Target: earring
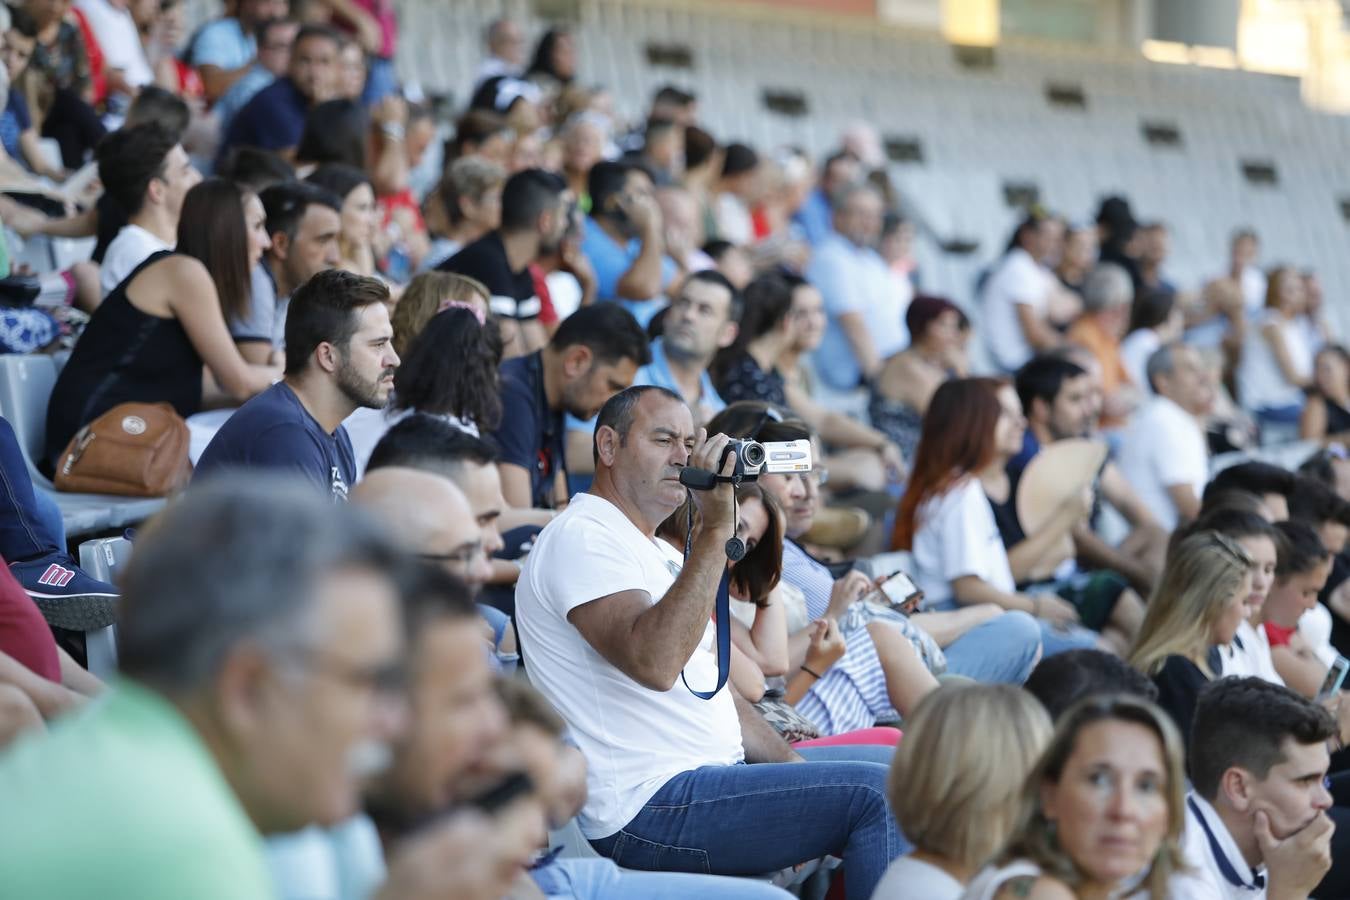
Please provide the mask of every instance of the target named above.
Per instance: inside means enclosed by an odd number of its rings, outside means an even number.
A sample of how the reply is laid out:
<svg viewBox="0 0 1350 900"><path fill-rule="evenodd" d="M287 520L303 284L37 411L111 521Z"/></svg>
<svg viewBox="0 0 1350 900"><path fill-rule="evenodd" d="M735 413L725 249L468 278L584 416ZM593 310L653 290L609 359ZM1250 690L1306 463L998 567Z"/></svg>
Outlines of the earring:
<svg viewBox="0 0 1350 900"><path fill-rule="evenodd" d="M1048 842L1052 848L1058 848L1057 824L1055 820L1046 819L1046 831Z"/></svg>

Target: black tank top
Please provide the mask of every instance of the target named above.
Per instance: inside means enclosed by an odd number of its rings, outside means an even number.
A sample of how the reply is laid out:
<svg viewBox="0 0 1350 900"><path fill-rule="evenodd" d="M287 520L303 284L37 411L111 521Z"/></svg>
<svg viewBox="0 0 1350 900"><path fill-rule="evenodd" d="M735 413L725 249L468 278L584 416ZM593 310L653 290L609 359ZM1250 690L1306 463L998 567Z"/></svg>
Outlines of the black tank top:
<svg viewBox="0 0 1350 900"><path fill-rule="evenodd" d="M48 405L44 460L50 467L78 430L114 406L126 402L169 402L180 416L188 417L201 409L203 362L178 319L153 316L135 308L126 296L126 287L145 268L173 253L161 250L145 260L106 297L95 312L58 377Z"/></svg>

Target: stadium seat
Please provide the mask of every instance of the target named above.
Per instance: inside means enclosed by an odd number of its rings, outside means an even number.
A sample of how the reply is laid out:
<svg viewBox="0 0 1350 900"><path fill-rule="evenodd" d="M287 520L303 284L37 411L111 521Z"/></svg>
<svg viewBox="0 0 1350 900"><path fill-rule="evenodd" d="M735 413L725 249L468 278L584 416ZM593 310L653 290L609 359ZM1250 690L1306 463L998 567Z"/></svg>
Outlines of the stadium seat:
<svg viewBox="0 0 1350 900"><path fill-rule="evenodd" d="M13 427L25 457L35 489L49 494L60 508L68 537L83 536L136 523L158 511L165 501L156 498L142 499L103 495L58 492L36 466L35 461L41 454L44 440L47 404L57 375L56 362L50 355L0 355L0 413Z"/></svg>
<svg viewBox="0 0 1350 900"><path fill-rule="evenodd" d="M129 558L132 550L132 543L124 537L87 540L79 546L79 566L90 576L109 583L115 583L119 571ZM114 624L85 633L86 661L88 670L99 678L106 680L115 675L117 666L116 637Z"/></svg>

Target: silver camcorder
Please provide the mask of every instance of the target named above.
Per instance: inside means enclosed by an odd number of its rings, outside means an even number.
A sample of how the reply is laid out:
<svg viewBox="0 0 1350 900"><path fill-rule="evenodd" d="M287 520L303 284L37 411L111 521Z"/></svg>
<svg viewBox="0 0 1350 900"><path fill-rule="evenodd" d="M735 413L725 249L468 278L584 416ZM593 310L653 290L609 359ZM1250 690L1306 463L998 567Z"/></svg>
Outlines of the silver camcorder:
<svg viewBox="0 0 1350 900"><path fill-rule="evenodd" d="M760 442L752 440L732 439L727 446L726 452L733 454L735 461L733 477L739 476L742 480L753 480L764 474L791 474L811 471L813 466L811 442L805 439L781 442Z"/></svg>

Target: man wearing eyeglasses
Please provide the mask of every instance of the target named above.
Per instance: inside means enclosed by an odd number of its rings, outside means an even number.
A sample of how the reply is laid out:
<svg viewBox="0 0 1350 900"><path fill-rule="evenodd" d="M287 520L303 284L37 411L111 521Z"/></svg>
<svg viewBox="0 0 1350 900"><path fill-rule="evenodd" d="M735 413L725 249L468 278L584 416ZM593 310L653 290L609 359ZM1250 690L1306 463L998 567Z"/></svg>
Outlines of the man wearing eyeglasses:
<svg viewBox="0 0 1350 900"><path fill-rule="evenodd" d="M427 562L438 565L470 586L482 585L490 576L491 571L481 529L463 492L449 479L436 474L399 467L385 467L368 473L352 492L352 500L369 511L389 529L389 533L400 546Z"/></svg>
<svg viewBox="0 0 1350 900"><path fill-rule="evenodd" d="M6 896L154 900L158 898L262 898L274 896L258 836L343 820L357 809L362 781L380 767L401 728L402 696L390 696L404 652L397 573L402 559L367 519L290 480L255 473L192 489L141 532L123 578L118 637L122 678L103 702L55 725L47 736L15 745L0 764L0 867Z"/></svg>

